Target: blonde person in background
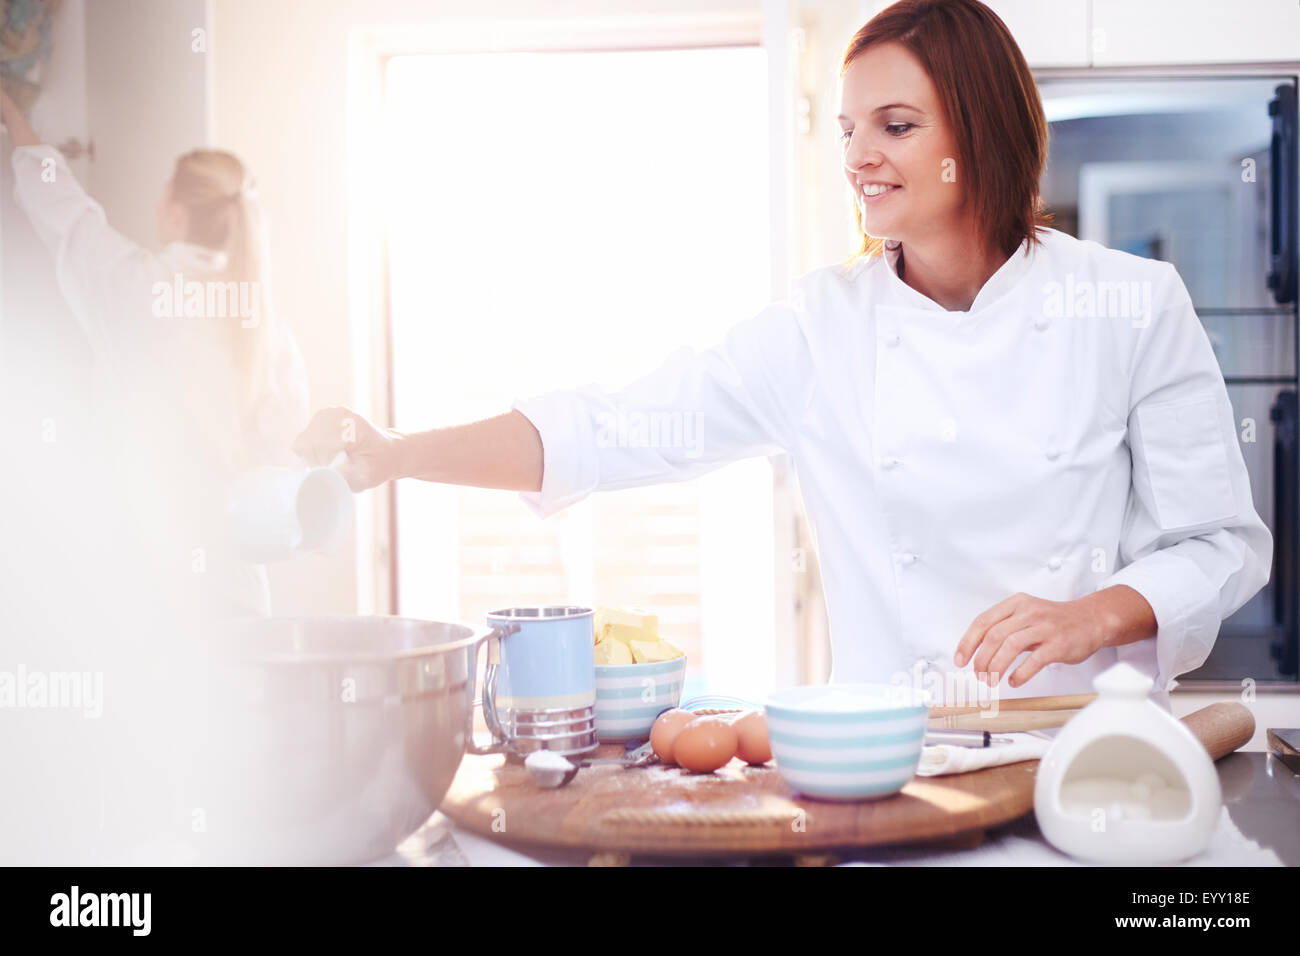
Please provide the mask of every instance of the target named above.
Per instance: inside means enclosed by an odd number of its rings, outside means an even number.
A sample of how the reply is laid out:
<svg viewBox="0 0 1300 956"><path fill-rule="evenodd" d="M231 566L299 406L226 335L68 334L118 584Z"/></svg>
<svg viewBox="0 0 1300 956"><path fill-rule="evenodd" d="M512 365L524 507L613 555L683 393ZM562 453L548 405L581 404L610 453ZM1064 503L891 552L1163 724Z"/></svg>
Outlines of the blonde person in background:
<svg viewBox="0 0 1300 956"><path fill-rule="evenodd" d="M238 474L249 466L293 463L284 449L306 420L309 407L304 363L293 337L271 309L266 239L255 189L245 165L229 152L199 149L179 157L156 208L160 251L152 253L115 230L54 147L42 143L13 101L0 90L0 116L13 142L14 198L53 257L59 289L89 341L93 356L95 431L111 469L114 504L121 503L122 514L87 532L115 542L142 573L135 581L186 617L196 611L206 619L271 613L265 568L240 561L226 519L230 490Z"/></svg>

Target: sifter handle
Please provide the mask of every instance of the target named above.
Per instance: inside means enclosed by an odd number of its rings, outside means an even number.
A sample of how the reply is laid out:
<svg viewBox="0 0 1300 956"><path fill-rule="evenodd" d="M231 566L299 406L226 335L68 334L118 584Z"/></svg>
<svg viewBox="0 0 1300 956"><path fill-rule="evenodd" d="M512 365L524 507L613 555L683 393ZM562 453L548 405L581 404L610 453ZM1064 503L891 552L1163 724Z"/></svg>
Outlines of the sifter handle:
<svg viewBox="0 0 1300 956"><path fill-rule="evenodd" d="M481 700L472 699L473 685L477 677L477 656L472 660L473 670L470 676L470 686L471 704L468 711L465 737L467 754L487 755L507 752L507 741L497 713L495 699L500 658L500 642L502 638L520 630L520 625L512 624L491 629L475 641L473 650L486 643L486 660L484 676L484 691ZM474 740L474 716L476 708L480 703L484 714L484 718L492 737L492 743L482 748Z"/></svg>

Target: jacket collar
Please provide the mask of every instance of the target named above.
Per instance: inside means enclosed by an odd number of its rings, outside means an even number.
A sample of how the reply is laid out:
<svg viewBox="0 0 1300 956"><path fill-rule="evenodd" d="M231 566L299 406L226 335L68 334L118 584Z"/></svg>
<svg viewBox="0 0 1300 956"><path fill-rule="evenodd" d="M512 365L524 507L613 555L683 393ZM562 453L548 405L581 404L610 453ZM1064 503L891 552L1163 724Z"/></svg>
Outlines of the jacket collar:
<svg viewBox="0 0 1300 956"><path fill-rule="evenodd" d="M1019 247L985 283L966 312L945 310L940 305L911 287L898 274L898 263L905 257L902 242L886 240L881 249L888 274L886 281L895 299L900 305L921 310L941 313L957 318L975 314L995 303L1011 291L1030 268L1033 258L1033 252L1028 241L1023 241Z"/></svg>

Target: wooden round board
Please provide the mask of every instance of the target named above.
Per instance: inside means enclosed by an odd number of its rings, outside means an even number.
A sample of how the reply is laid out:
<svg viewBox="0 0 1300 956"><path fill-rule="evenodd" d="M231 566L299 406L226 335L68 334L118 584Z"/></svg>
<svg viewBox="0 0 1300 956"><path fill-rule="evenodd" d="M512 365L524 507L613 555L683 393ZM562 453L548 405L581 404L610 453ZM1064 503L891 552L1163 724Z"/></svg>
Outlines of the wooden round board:
<svg viewBox="0 0 1300 956"><path fill-rule="evenodd" d="M570 784L552 790L538 786L521 763L507 762L503 756L466 756L441 806L442 812L468 830L506 842L617 853L669 856L786 854L813 855L835 849L940 840L964 833L974 844L985 829L1017 818L1031 810L1037 759L948 777L916 777L897 794L881 800L848 803L824 802L796 793L781 780L773 764L749 766L736 759L714 773L700 774L662 765L625 769L615 764L598 764L580 769ZM591 757L616 758L624 753L621 744L604 744Z"/></svg>
<svg viewBox="0 0 1300 956"><path fill-rule="evenodd" d="M795 793L781 780L773 764L751 767L735 759L715 773L699 774L657 764L628 770L614 763L581 768L570 783L555 790L536 786L522 763L507 762L503 756L465 756L440 809L455 822L471 831L507 842L608 853L677 856L789 854L811 859L837 848L856 848L920 842L978 845L985 829L1016 819L1031 810L1038 759L978 771L935 777L915 777L897 794L881 800L850 803L824 802ZM1246 744L1254 733L1255 721L1249 709L1237 702L1218 702L1181 718L1214 761ZM601 745L593 758L618 758L624 751L620 744Z"/></svg>

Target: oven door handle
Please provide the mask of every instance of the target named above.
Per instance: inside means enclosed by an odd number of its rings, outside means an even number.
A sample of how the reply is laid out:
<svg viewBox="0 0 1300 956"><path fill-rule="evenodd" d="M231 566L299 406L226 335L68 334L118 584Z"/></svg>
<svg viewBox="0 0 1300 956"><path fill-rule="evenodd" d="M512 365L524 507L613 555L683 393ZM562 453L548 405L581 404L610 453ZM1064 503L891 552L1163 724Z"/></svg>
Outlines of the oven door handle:
<svg viewBox="0 0 1300 956"><path fill-rule="evenodd" d="M1272 123L1270 147L1270 269L1266 282L1278 305L1296 301L1297 157L1297 102L1296 87L1290 83L1278 86L1268 108Z"/></svg>

